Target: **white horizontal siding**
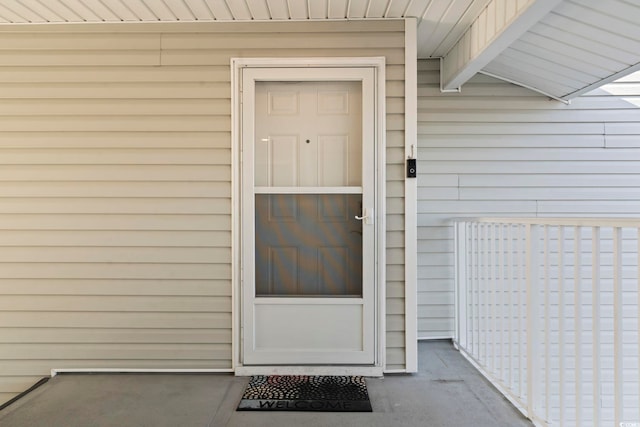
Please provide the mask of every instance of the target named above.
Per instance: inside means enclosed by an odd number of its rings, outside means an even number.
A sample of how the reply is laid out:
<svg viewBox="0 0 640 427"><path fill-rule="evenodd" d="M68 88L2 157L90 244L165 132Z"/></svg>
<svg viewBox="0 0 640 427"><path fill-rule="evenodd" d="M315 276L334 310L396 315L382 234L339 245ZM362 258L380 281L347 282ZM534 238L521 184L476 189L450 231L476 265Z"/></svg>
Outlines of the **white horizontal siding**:
<svg viewBox="0 0 640 427"><path fill-rule="evenodd" d="M217 24L85 25L0 29L0 265L0 403L12 398L55 368L185 368L228 369L232 368L231 115L230 57L267 56L386 56L388 115L388 249L387 368L404 368L404 189L403 185L404 25L403 21L365 22Z"/></svg>
<svg viewBox="0 0 640 427"><path fill-rule="evenodd" d="M441 94L438 89L438 62L422 60L419 64L418 110L419 120L418 260L419 266L419 337L426 338L452 336L453 327L453 256L451 219L458 217L490 216L509 217L592 216L637 217L640 213L640 194L637 189L640 179L640 73L575 99L571 105L565 105L521 88L484 76L477 76L458 94Z"/></svg>

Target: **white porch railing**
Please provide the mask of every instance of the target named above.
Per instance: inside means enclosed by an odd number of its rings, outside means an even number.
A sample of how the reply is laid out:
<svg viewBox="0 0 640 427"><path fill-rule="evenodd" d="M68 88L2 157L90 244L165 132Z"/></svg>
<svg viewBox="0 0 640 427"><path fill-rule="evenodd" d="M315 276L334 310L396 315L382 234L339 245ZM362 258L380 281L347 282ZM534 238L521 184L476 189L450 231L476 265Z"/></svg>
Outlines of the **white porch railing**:
<svg viewBox="0 0 640 427"><path fill-rule="evenodd" d="M522 412L539 426L582 427L640 427L640 273L640 221L575 219L509 219L456 220L456 321L455 344Z"/></svg>

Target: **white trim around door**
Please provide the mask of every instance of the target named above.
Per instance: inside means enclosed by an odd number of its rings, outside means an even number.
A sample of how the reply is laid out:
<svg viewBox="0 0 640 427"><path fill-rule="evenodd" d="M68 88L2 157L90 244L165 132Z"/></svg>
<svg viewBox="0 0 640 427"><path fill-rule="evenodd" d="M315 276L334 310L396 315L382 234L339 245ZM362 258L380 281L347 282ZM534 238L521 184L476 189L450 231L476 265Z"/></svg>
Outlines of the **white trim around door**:
<svg viewBox="0 0 640 427"><path fill-rule="evenodd" d="M385 194L385 65L384 58L244 58L232 59L232 96L233 216L234 267L233 272L233 350L234 368L237 375L266 374L351 374L375 376L382 375L385 364ZM373 223L364 222L372 229L373 241L373 260L369 264L368 276L373 282L370 288L362 297L365 305L372 308L371 318L363 321L363 348L361 356L345 357L343 364L334 358L308 357L302 352L300 361L286 357L279 363L278 353L263 353L252 351L251 346L255 341L253 312L257 298L251 290L254 277L252 258L251 236L246 236L254 222L252 201L257 189L252 181L253 155L247 141L253 144L254 134L247 135L253 127L246 124L253 121L253 117L242 117L249 109L242 107L253 102L253 86L255 81L363 81L363 89L367 76L372 76L373 82L363 95L372 114L363 115L363 128L370 127L367 144L373 152L370 157L372 200ZM328 303L350 304L345 299L343 303L330 297ZM278 193L292 193L295 189L278 189ZM343 188L348 193L354 191L352 186ZM273 300L287 303L285 298L274 298ZM316 189L307 189L303 193L314 193ZM251 86L244 94L243 84ZM262 299L262 304L270 304L268 300ZM362 191L367 191L363 182Z"/></svg>
<svg viewBox="0 0 640 427"><path fill-rule="evenodd" d="M417 309L418 294L417 289L417 256L418 252L417 243L418 230L417 223L417 178L406 178L405 183L405 334L405 349L406 359L404 372L413 373L418 372L418 340ZM417 159L418 152L417 135L417 90L405 90L405 158L410 159ZM416 19L408 17L405 21L405 88L417 88L417 26Z"/></svg>

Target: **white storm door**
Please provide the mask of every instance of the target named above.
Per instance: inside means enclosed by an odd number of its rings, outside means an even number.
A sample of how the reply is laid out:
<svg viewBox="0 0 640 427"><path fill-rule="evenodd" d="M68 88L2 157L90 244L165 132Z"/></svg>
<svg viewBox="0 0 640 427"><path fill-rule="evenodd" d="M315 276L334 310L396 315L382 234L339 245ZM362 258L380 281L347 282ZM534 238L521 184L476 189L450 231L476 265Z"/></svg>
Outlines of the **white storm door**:
<svg viewBox="0 0 640 427"><path fill-rule="evenodd" d="M242 146L242 262L243 278L242 353L244 365L375 364L375 359L375 158L374 141L375 135L374 70L367 68L305 69L243 69Z"/></svg>

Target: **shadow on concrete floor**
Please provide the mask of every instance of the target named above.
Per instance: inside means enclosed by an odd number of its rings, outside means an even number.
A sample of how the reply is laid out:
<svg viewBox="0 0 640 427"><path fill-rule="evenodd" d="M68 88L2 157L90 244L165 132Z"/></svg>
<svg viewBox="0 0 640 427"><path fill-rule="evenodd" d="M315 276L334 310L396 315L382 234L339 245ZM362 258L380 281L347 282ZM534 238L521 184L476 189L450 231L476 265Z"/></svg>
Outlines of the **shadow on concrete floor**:
<svg viewBox="0 0 640 427"><path fill-rule="evenodd" d="M529 427L533 426L455 350L450 341L426 341L419 344L419 373L411 375L388 375L383 378L366 379L373 409L373 413L255 412L235 412L248 378L222 374L120 374L58 375L42 386L0 411L0 427L133 427L284 426L348 426L389 427L394 426L447 427Z"/></svg>

